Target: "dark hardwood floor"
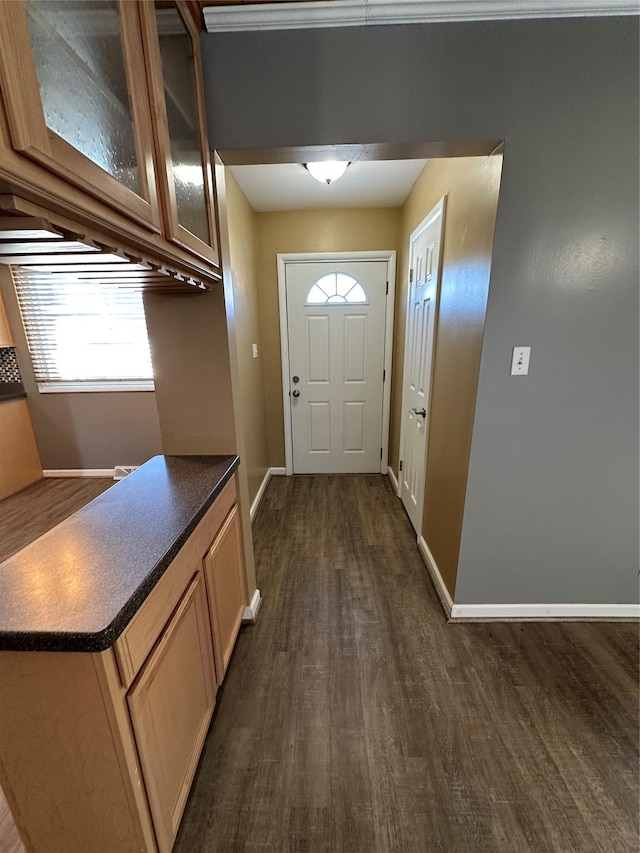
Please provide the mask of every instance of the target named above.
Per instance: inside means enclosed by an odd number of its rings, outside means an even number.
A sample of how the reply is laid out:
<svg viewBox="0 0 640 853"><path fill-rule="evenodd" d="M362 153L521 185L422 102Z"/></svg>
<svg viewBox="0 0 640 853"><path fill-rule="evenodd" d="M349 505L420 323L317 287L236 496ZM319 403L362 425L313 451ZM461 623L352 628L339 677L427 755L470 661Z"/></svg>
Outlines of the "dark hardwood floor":
<svg viewBox="0 0 640 853"><path fill-rule="evenodd" d="M113 479L69 478L65 479L44 479L0 501L0 563L39 537L113 485ZM24 853L24 848L3 794L0 789L0 853Z"/></svg>
<svg viewBox="0 0 640 853"><path fill-rule="evenodd" d="M265 600L258 624L241 630L173 853L438 853L560 853L636 853L638 849L638 625L630 623L573 623L447 624L417 550L410 526L385 477L375 476L273 478L254 526L259 584ZM48 480L0 503L0 561L111 485L109 480ZM0 794L0 852L24 852Z"/></svg>
<svg viewBox="0 0 640 853"><path fill-rule="evenodd" d="M410 525L386 478L377 475L273 478L254 526L258 573L264 603L258 624L242 630L218 703L174 853L320 853L451 853L638 852L638 625L631 623L555 623L447 624L417 549Z"/></svg>
<svg viewBox="0 0 640 853"><path fill-rule="evenodd" d="M41 480L13 495L0 501L0 563L17 552L68 517L114 484L113 479L93 478L54 478Z"/></svg>

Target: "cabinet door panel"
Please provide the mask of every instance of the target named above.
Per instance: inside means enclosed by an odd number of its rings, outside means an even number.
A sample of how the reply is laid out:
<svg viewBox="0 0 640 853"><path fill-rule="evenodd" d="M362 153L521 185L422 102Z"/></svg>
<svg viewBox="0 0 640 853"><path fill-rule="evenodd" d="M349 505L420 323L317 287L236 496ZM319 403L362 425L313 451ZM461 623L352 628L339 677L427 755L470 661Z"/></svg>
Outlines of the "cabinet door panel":
<svg viewBox="0 0 640 853"><path fill-rule="evenodd" d="M213 176L207 135L198 34L186 3L159 1L142 6L142 15L149 76L151 80L158 162L166 165L160 177L167 237L219 266Z"/></svg>
<svg viewBox="0 0 640 853"><path fill-rule="evenodd" d="M42 469L29 414L26 399L15 399L0 403L0 500L9 495L42 478Z"/></svg>
<svg viewBox="0 0 640 853"><path fill-rule="evenodd" d="M223 680L241 623L246 601L240 518L237 505L235 505L225 522L205 558L205 569L214 639L214 651L219 684Z"/></svg>
<svg viewBox="0 0 640 853"><path fill-rule="evenodd" d="M0 13L0 38L2 79L14 147L92 194L155 230L159 230L160 218L155 182L151 120L142 50L141 27L137 4L118 0L78 0L71 4L62 0L27 0L3 4Z"/></svg>
<svg viewBox="0 0 640 853"><path fill-rule="evenodd" d="M0 297L0 348L13 347L14 344L9 325L1 294Z"/></svg>
<svg viewBox="0 0 640 853"><path fill-rule="evenodd" d="M115 0L91 0L91 10L86 0L75 0L73 7L63 0L49 0L45 3L26 1L28 26L45 120L47 127L134 192L140 194L140 185L133 119L120 26L119 10ZM69 103L69 92L73 91L73 104Z"/></svg>
<svg viewBox="0 0 640 853"><path fill-rule="evenodd" d="M171 851L213 710L215 698L215 678L205 589L201 573L198 573L191 583L152 655L143 668L128 697L129 706L160 852Z"/></svg>

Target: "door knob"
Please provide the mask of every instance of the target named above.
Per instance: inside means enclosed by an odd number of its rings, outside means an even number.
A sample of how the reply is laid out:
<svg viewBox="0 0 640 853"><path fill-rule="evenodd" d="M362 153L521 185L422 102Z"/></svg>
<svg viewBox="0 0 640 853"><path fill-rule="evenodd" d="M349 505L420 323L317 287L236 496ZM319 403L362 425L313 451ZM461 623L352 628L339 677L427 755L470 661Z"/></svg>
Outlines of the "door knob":
<svg viewBox="0 0 640 853"><path fill-rule="evenodd" d="M415 414L424 417L422 418L426 418L426 410L427 409L423 408L420 410L415 409L417 408L412 408L413 413Z"/></svg>
<svg viewBox="0 0 640 853"><path fill-rule="evenodd" d="M292 392L292 396L297 399L300 395L300 391L296 389Z"/></svg>
<svg viewBox="0 0 640 853"><path fill-rule="evenodd" d="M299 380L299 376L295 375L294 375L292 379L293 383L297 383L296 384L301 380Z"/></svg>

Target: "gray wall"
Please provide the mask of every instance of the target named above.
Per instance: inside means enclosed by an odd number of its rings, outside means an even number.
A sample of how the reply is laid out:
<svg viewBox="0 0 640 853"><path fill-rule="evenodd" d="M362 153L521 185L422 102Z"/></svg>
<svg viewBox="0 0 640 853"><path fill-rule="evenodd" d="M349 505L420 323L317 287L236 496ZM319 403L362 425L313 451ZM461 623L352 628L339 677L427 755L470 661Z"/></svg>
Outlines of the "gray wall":
<svg viewBox="0 0 640 853"><path fill-rule="evenodd" d="M80 393L40 394L37 389L16 297L8 267L2 266L0 270L0 291L3 297L16 347L24 386L28 396L28 404L43 469L88 469L111 468L118 464L137 465L162 452L155 392Z"/></svg>
<svg viewBox="0 0 640 853"><path fill-rule="evenodd" d="M347 142L367 143L503 138L506 144L455 602L628 603L638 601L638 21L632 17L354 28L214 35L202 37L211 140L216 148L251 148ZM531 373L526 379L508 376L512 346L532 345Z"/></svg>

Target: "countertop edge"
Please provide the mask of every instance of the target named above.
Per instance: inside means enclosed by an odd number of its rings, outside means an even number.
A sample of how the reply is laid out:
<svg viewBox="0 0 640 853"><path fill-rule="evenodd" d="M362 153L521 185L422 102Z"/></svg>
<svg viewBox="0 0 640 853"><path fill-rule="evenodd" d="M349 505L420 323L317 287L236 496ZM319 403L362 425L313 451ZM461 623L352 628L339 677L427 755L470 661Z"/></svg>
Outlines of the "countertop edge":
<svg viewBox="0 0 640 853"><path fill-rule="evenodd" d="M0 393L0 404L4 402L20 399L27 399L27 395L26 391L22 390L23 391L17 390L12 392L6 393Z"/></svg>

